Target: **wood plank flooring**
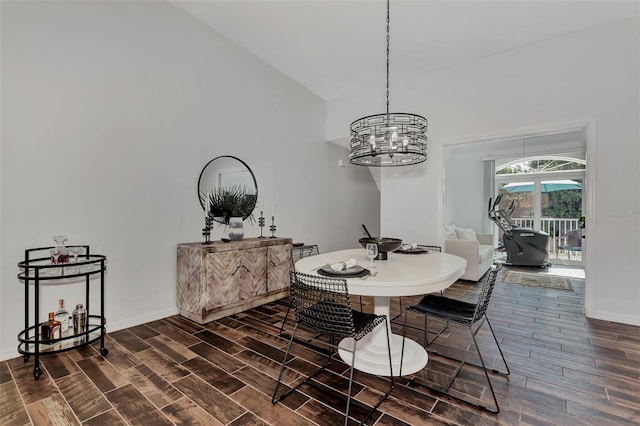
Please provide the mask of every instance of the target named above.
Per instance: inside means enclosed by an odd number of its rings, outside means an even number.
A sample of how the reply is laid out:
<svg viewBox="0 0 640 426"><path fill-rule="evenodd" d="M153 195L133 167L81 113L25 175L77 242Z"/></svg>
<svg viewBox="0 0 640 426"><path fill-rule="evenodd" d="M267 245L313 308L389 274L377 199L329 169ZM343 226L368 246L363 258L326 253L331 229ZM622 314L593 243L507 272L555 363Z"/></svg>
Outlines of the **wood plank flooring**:
<svg viewBox="0 0 640 426"><path fill-rule="evenodd" d="M0 425L165 425L341 425L348 380L346 364L334 360L328 370L278 404L271 405L271 396L288 339L277 335L289 302L282 300L200 326L179 316L175 316L107 334L106 345L110 353L103 358L94 346L42 357L43 374L39 381L32 380L33 360L24 363L22 357L0 362ZM482 370L472 366L465 366L447 396L422 386L409 385L410 376L399 378L394 391L369 420L368 425L560 425L636 425L640 423L640 327L586 319L583 314L584 280L571 279L575 292L549 290L497 282L488 315L511 369L511 376L490 375L502 411L495 415L460 400L491 402ZM352 419L355 425L388 387L388 380L355 371ZM468 330L451 327L428 348L439 353L478 362ZM294 346L283 378L285 385L292 385L323 362L323 356L303 342ZM434 386L447 382L457 363L432 353L426 369L416 375ZM498 352L486 326L477 335L486 361L492 368L504 369ZM459 282L446 291L446 296L472 299L478 286L469 282ZM409 336L422 343L422 332L409 330ZM408 317L411 324L422 324L421 318ZM364 311L371 310L370 300L365 299ZM401 326L394 324L395 332L401 332ZM403 298L403 306L412 299Z"/></svg>

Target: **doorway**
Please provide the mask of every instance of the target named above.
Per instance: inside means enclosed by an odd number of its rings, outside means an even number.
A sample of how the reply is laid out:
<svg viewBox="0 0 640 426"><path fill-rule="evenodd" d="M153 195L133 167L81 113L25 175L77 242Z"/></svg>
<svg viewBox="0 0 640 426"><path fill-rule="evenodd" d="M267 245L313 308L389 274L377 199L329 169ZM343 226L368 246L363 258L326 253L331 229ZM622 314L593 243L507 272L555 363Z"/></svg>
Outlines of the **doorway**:
<svg viewBox="0 0 640 426"><path fill-rule="evenodd" d="M524 162L503 164L496 169L496 193L502 195L501 208L510 210L512 218L516 226L544 231L549 234L548 252L550 262L557 265L584 266L583 249L583 235L585 203L583 195L586 161L577 159L546 157L545 158L529 159ZM498 241L501 241L502 235L498 235Z"/></svg>

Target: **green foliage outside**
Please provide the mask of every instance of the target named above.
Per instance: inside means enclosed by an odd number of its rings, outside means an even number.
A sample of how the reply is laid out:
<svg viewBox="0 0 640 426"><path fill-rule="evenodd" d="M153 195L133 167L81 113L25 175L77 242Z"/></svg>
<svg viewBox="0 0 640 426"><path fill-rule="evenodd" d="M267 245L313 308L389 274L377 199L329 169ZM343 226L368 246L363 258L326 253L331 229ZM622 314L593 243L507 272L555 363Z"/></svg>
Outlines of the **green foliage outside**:
<svg viewBox="0 0 640 426"><path fill-rule="evenodd" d="M582 209L582 190L561 190L542 194L542 217L559 218L578 218L583 216ZM497 175L512 174L521 174L525 173L566 170L584 170L585 164L562 160L532 160L530 161L516 164L503 168L496 172ZM504 208L514 200L514 208L512 217L517 218L524 218L533 217L533 194L525 192L519 193L510 193L501 189L504 198L500 205ZM558 231L551 229L542 229L552 235L556 235Z"/></svg>

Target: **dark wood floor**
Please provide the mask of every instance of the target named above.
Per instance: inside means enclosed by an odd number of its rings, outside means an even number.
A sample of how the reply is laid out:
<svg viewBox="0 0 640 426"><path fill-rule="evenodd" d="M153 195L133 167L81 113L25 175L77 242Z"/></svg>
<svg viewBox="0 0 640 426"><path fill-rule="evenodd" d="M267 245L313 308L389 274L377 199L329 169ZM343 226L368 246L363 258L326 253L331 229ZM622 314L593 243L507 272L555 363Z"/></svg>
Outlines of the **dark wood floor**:
<svg viewBox="0 0 640 426"><path fill-rule="evenodd" d="M0 425L52 424L129 425L197 424L216 425L340 425L347 383L346 364L333 362L330 372L319 375L314 386L304 386L279 404L271 405L271 395L288 340L276 335L287 307L286 299L201 326L177 316L107 334L108 355L104 358L92 346L42 358L44 373L38 382L32 379L33 363L18 358L0 363ZM640 328L584 318L583 311L584 281L571 280L576 292L542 289L498 283L488 313L512 372L508 377L491 375L502 411L496 416L450 396L445 396L421 386L407 386L410 377L402 377L391 395L380 407L367 424L392 425L449 424L472 425L496 424L557 425L637 425L640 421ZM388 386L387 379L355 372L353 417L358 420ZM481 371L471 366L465 367L450 392L464 399L490 401ZM294 359L289 362L284 382L292 384L322 361L320 354L302 345L294 345ZM433 383L442 383L455 368L448 359L432 354L426 369L418 374ZM469 336L453 329L430 346L442 353L450 353L453 346L473 351ZM492 367L501 367L490 335L484 330L477 334ZM472 297L476 285L462 282L447 290L448 296Z"/></svg>

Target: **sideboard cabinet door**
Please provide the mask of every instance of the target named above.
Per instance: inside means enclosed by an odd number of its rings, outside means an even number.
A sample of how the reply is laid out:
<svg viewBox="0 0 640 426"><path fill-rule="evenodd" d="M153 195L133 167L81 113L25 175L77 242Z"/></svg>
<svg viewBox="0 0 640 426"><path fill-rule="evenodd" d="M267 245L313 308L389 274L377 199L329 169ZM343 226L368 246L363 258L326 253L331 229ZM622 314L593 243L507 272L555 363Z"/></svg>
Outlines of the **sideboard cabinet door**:
<svg viewBox="0 0 640 426"><path fill-rule="evenodd" d="M268 258L267 292L272 292L288 288L290 281L289 272L292 266L291 253L291 247L290 243L285 245L272 246L267 248Z"/></svg>
<svg viewBox="0 0 640 426"><path fill-rule="evenodd" d="M239 253L238 251L229 251L227 252L211 253L206 255L206 264L205 268L206 272L205 290L207 303L204 308L208 311L220 306L227 305L241 300L240 293L240 282L238 273L241 268Z"/></svg>
<svg viewBox="0 0 640 426"><path fill-rule="evenodd" d="M267 264L266 260L267 252L267 248L256 248L238 251L241 266L238 272L239 280L239 285L240 299L244 300L256 296L266 294L267 290L266 285Z"/></svg>

